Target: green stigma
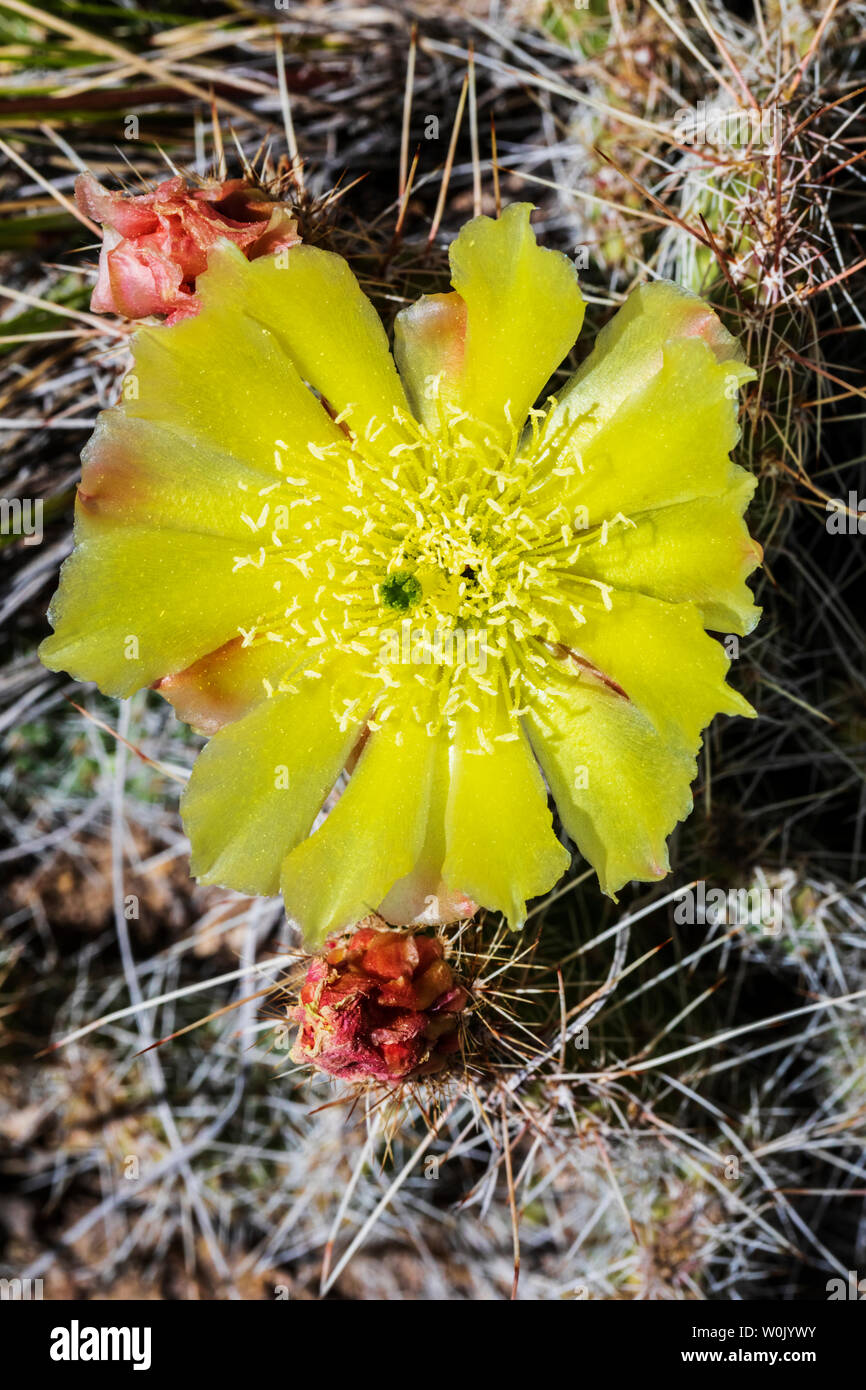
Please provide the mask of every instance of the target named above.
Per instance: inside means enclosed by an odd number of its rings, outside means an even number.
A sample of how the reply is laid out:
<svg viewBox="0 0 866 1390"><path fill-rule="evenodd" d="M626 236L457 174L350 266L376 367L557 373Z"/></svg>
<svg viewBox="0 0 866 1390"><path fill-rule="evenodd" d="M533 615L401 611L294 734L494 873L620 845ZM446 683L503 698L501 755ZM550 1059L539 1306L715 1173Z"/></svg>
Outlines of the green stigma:
<svg viewBox="0 0 866 1390"><path fill-rule="evenodd" d="M387 606L396 610L405 612L416 605L422 596L422 585L415 574L407 570L399 570L387 576L380 588L381 600Z"/></svg>

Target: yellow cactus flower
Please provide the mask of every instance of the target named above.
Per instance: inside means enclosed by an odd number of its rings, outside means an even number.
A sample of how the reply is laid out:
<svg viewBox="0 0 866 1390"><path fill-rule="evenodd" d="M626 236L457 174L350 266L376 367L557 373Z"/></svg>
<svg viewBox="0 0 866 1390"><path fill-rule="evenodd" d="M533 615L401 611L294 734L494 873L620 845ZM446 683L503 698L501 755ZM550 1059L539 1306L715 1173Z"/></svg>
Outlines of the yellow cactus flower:
<svg viewBox="0 0 866 1390"><path fill-rule="evenodd" d="M565 828L611 895L629 880L656 880L668 870L666 837L689 810L702 730L717 712L752 715L751 706L725 683L727 655L705 629L745 635L759 618L745 579L761 557L742 520L754 481L728 457L737 437L737 386L750 376L731 337L702 301L666 282L637 289L600 335L588 359L555 399L533 407L580 331L584 308L571 261L535 244L528 203L467 223L451 247L453 293L427 296L397 316L394 363L381 322L343 259L307 244L251 263L230 243L214 247L200 289L201 314L174 326L141 328L122 404L105 412L85 452L75 542L49 615L56 631L41 646L42 661L121 697L154 685L194 729L210 734L181 803L197 878L255 894L284 893L287 912L312 945L377 908L392 922L449 920L475 902L522 923L527 899L550 890L570 861L551 824L548 785Z"/></svg>

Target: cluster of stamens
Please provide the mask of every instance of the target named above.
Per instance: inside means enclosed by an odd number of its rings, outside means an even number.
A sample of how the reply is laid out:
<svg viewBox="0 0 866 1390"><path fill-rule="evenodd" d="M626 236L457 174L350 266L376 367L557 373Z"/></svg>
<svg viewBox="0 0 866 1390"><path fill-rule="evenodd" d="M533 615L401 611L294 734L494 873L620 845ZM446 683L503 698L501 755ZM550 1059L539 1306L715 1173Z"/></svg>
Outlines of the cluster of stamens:
<svg viewBox="0 0 866 1390"><path fill-rule="evenodd" d="M309 443L309 465L302 471L281 440L275 442L276 481L245 501L243 516L259 544L236 559L235 568L267 566L274 577L274 606L243 631L244 642L278 642L286 647L286 670L275 689L295 691L303 678L319 678L336 653L350 655L360 685L370 689L368 721L374 729L396 710L414 715L433 733L471 711L481 747L488 746L493 702L509 727L497 737L509 738L540 684L561 674L564 643L561 621L571 630L585 622L585 608L610 608L609 588L598 580L579 576L579 557L583 547L606 543L609 521L590 528L557 495L569 496L568 479L582 470L576 451L563 455L564 437L574 426L550 429L551 400L546 411L534 411L524 432L513 427L506 407L507 428L498 432L455 410L440 409L441 428L435 434L402 410L355 431L351 405L336 418L344 437L323 445ZM335 706L335 717L347 723L358 717L360 695Z"/></svg>

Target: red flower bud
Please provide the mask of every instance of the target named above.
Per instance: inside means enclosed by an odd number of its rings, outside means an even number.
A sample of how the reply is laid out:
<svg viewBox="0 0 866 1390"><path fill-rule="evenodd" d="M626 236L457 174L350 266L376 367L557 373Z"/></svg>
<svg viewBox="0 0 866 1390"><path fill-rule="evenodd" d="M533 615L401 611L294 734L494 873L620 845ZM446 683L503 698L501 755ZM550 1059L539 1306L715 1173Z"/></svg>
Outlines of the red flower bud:
<svg viewBox="0 0 866 1390"><path fill-rule="evenodd" d="M456 984L439 938L363 927L346 940L328 942L324 954L313 958L292 1017L300 1026L291 1057L342 1079L393 1082L438 1072L459 1048L458 1015L466 1008L467 992Z"/></svg>

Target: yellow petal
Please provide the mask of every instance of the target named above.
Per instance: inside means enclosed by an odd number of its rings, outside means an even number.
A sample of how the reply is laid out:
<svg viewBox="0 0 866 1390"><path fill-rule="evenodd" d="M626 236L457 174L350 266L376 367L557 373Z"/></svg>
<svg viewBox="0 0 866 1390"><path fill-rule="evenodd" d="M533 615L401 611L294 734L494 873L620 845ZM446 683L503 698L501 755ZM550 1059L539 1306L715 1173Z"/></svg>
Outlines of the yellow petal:
<svg viewBox="0 0 866 1390"><path fill-rule="evenodd" d="M343 257L302 244L282 253L249 263L238 249L227 242L210 260L208 271L197 282L205 306L201 318L216 304L221 312L244 318L272 335L276 348L286 354L301 378L324 397L336 414L351 408L347 423L361 433L373 418L386 423L385 435L390 437L393 408L407 409L407 403L380 318Z"/></svg>
<svg viewBox="0 0 866 1390"><path fill-rule="evenodd" d="M676 823L688 815L693 807L690 786L697 772L694 758L656 729L645 714L623 696L599 684L594 688L569 676L557 685L551 682L544 700L525 717L530 740L550 785L562 822L581 852L596 871L602 890L612 896L630 880L653 881L664 877L669 868L666 840Z"/></svg>
<svg viewBox="0 0 866 1390"><path fill-rule="evenodd" d="M665 349L662 367L644 388L622 405L618 413L584 445L575 474L563 489L563 497L583 509L579 520L592 527L621 513L630 519L640 512L725 492L738 478L728 455L739 437L735 394L729 394L730 383L738 380L729 364L717 365L708 347L699 340L682 340Z"/></svg>
<svg viewBox="0 0 866 1390"><path fill-rule="evenodd" d="M742 363L743 353L738 343L725 329L714 312L703 300L670 282L660 281L638 287L599 334L587 359L557 395L558 407L548 424L551 434L568 424L572 448L579 452L599 430L610 421L627 401L641 393L662 368L665 350L675 343L688 340L703 342L717 364Z"/></svg>
<svg viewBox="0 0 866 1390"><path fill-rule="evenodd" d="M745 635L752 631L761 615L745 580L763 558L760 545L751 538L742 517L757 481L741 469L734 469L735 481L718 497L705 497L642 513L608 528L604 536L598 531L582 546L576 567L583 577L598 579L620 590L633 590L675 603L693 601L705 626L715 631Z"/></svg>
<svg viewBox="0 0 866 1390"><path fill-rule="evenodd" d="M503 912L514 930L524 923L527 900L550 890L570 863L569 856L554 834L544 782L523 734L509 741L492 741L490 752L478 748L471 720L461 720L452 757L451 782L446 815L447 853L443 872L446 884L488 908ZM489 733L510 732L504 720Z"/></svg>
<svg viewBox="0 0 866 1390"><path fill-rule="evenodd" d="M265 475L261 482L271 482L279 475L278 460L286 459L286 472L297 474L299 466L312 467L315 462L307 443L322 446L342 435L270 328L245 311L245 306L258 297L261 276L271 259L250 264L238 249L228 244L212 252L210 268L200 279L203 307L199 315L171 327L141 328L133 339L134 365L123 386L123 413L131 419L154 424L177 436L176 459L177 474L196 468L194 451L212 446L235 461L242 480L250 468ZM274 303L275 312L291 313L290 307L284 300ZM147 437L142 427L137 438Z"/></svg>
<svg viewBox="0 0 866 1390"><path fill-rule="evenodd" d="M282 869L282 889L288 917L300 927L306 944L315 949L329 932L343 929L377 908L394 884L413 869L424 844L429 790L438 744L417 721L389 719L369 738L343 795L320 828L287 856Z"/></svg>
<svg viewBox="0 0 866 1390"><path fill-rule="evenodd" d="M730 662L721 644L707 635L693 604L670 604L638 594L614 591L610 596L610 611L599 605L584 608L586 621L569 629L569 645L623 691L630 702L648 717L655 729L693 756L700 744L700 734L717 713L754 715L750 704L724 682Z"/></svg>
<svg viewBox="0 0 866 1390"><path fill-rule="evenodd" d="M509 434L508 418L518 430L550 377L574 345L585 313L573 263L561 253L538 247L530 223L531 203L509 205L498 220L480 216L463 227L450 250L452 284L466 304L466 328L461 399L462 408L498 431Z"/></svg>
<svg viewBox="0 0 866 1390"><path fill-rule="evenodd" d="M559 396L559 404L545 423L543 438L549 448L549 469L537 492L540 506L547 501L575 510L575 526L592 527L621 514L633 518L637 513L701 497L720 495L733 485L738 475L727 455L738 439L737 396L739 386L755 374L741 363L739 347L704 303L674 286L661 283L637 290L599 336L591 356Z"/></svg>
<svg viewBox="0 0 866 1390"><path fill-rule="evenodd" d="M321 680L299 679L297 693L276 694L262 702L243 718L217 732L199 756L180 807L192 848L191 871L203 883L216 883L245 893L270 895L278 892L282 860L307 834L357 740L366 710L343 729L338 722L340 682L330 671Z"/></svg>
<svg viewBox="0 0 866 1390"><path fill-rule="evenodd" d="M239 544L216 536L120 525L79 511L76 522L76 549L63 565L59 587L48 613L55 632L40 645L39 657L51 670L66 670L77 679L94 681L104 693L124 697L167 674L177 673L253 625L259 615L274 608L273 574L252 564L236 568Z"/></svg>
<svg viewBox="0 0 866 1390"><path fill-rule="evenodd" d="M239 541L241 550L253 548L263 536L267 543L274 528L287 529L275 511L272 445L268 474L249 465L239 444L236 456L184 429L130 416L123 408L104 410L82 455L82 479L77 498L77 509L94 520L215 535ZM214 416L225 409L225 401L213 401ZM168 383L162 383L166 399L171 398Z"/></svg>
<svg viewBox="0 0 866 1390"><path fill-rule="evenodd" d="M426 804L426 824L424 840L416 862L411 871L394 884L379 907L379 913L387 921L396 925L406 925L416 923L445 924L472 914L477 907L465 893L451 890L443 879L443 867L446 853L445 822L448 801L450 777L448 740L437 740Z"/></svg>

